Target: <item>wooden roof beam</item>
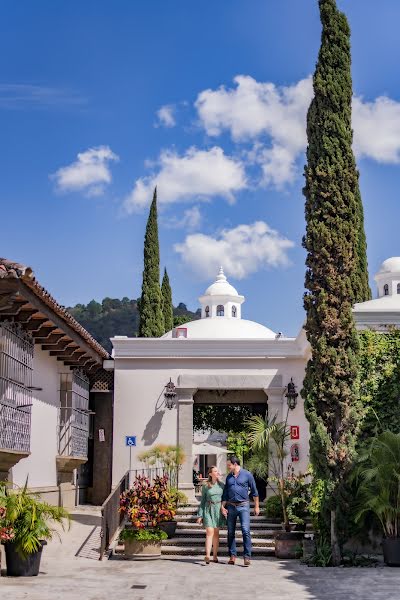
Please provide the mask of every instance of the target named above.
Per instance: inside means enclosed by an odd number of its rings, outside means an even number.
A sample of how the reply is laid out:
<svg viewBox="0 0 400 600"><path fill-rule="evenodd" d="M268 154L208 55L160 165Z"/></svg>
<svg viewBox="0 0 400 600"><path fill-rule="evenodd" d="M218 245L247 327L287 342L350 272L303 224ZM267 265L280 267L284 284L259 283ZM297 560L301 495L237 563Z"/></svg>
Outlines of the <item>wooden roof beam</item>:
<svg viewBox="0 0 400 600"><path fill-rule="evenodd" d="M43 344L47 346L54 346L64 338L68 339L67 338L63 333L55 333L57 332L52 333L46 337L44 337L40 336L40 331L42 330L39 330L37 337L35 335L35 341L39 344Z"/></svg>
<svg viewBox="0 0 400 600"><path fill-rule="evenodd" d="M55 346L49 348L50 352L50 356L56 356L60 355L60 353L69 355L73 352L79 348L75 343L70 340L66 340L61 342ZM43 344L43 348L47 347Z"/></svg>
<svg viewBox="0 0 400 600"><path fill-rule="evenodd" d="M23 297L30 302L33 306L37 306L41 313L50 316L43 322L49 321L66 334L69 338L83 349L85 349L86 353L93 358L94 362L102 366L103 357L93 348L67 323L58 315L55 313L37 296L21 281L17 280L17 288Z"/></svg>
<svg viewBox="0 0 400 600"><path fill-rule="evenodd" d="M41 343L43 340L43 344L51 334L51 333L55 332L57 328L52 325L48 325L40 328L34 335L36 343ZM60 333L60 337L64 334Z"/></svg>
<svg viewBox="0 0 400 600"><path fill-rule="evenodd" d="M32 333L39 330L41 326L48 322L48 318L32 318L25 326L26 330L31 332Z"/></svg>

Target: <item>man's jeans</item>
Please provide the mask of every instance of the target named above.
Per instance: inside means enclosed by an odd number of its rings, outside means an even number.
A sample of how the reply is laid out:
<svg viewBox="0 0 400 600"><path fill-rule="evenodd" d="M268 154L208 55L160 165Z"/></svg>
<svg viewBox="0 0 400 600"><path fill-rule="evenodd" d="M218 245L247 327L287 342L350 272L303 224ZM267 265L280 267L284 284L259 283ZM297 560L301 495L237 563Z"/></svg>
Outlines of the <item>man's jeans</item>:
<svg viewBox="0 0 400 600"><path fill-rule="evenodd" d="M228 537L228 547L230 556L237 556L236 543L235 537L237 517L239 517L243 537L244 553L244 557L250 558L252 550L250 527L250 507L249 502L240 506L227 505L228 513L227 519Z"/></svg>

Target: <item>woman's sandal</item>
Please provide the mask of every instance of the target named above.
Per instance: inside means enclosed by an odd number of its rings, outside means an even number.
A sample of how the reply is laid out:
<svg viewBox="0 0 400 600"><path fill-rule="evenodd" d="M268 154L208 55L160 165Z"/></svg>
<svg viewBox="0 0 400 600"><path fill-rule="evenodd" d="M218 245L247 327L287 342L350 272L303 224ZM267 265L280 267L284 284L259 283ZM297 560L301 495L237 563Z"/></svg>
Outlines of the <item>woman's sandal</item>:
<svg viewBox="0 0 400 600"><path fill-rule="evenodd" d="M213 560L214 563L219 563L218 557L214 557Z"/></svg>
<svg viewBox="0 0 400 600"><path fill-rule="evenodd" d="M207 564L207 566L210 562L210 557L208 557L206 556L204 560L205 560L205 564Z"/></svg>

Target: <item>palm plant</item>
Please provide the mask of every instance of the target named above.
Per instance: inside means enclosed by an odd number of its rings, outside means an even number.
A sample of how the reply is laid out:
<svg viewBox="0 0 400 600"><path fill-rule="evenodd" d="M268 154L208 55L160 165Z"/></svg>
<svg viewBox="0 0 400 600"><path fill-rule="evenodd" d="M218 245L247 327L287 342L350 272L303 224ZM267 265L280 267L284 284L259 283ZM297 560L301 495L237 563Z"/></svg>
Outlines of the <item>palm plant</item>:
<svg viewBox="0 0 400 600"><path fill-rule="evenodd" d="M65 529L65 521L67 521L69 527L70 519L69 513L64 508L53 506L40 500L39 496L28 491L26 482L25 487L9 490L5 483L0 483L0 504L5 510L5 525L13 531L13 537L10 543L14 544L18 553L24 558L40 549L43 540L50 540L56 532L50 527L50 523L58 523Z"/></svg>
<svg viewBox="0 0 400 600"><path fill-rule="evenodd" d="M382 529L385 538L400 538L400 434L386 431L373 439L371 443L361 454L359 458L359 463L353 475L357 488L355 518L356 523L364 522L372 514L378 521Z"/></svg>
<svg viewBox="0 0 400 600"><path fill-rule="evenodd" d="M245 420L245 426L247 431L250 448L255 451L255 454L247 465L250 469L252 466L255 474L276 483L279 496L281 500L283 515L283 524L286 531L290 531L290 526L287 508L286 471L287 469L286 460L288 453L286 444L290 437L290 430L287 425L287 421L283 422L278 422L276 415L269 420L268 415L264 418L258 415L254 415ZM254 465L250 464L252 459ZM275 494L275 489L272 488Z"/></svg>
<svg viewBox="0 0 400 600"><path fill-rule="evenodd" d="M178 446L158 444L154 446L150 449L143 452L138 456L139 460L145 464L147 469L154 468L168 476L169 485L173 486L177 486L177 476L178 472L185 460L185 455L182 448Z"/></svg>

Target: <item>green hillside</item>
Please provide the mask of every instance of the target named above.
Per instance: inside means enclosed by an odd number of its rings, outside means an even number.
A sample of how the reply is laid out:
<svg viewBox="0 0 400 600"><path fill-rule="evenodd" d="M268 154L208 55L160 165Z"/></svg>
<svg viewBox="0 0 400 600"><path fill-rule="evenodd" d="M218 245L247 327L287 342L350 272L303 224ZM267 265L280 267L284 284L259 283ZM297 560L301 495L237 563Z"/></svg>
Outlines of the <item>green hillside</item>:
<svg viewBox="0 0 400 600"><path fill-rule="evenodd" d="M137 305L137 301L124 297L122 300L118 299L106 298L99 302L93 300L86 305L82 304L78 304L73 307L67 309L84 328L105 348L109 351L111 351L110 337L117 335L138 336L139 314ZM200 309L196 312L192 312L188 310L185 304L181 303L173 309L174 317L174 326L200 318Z"/></svg>

